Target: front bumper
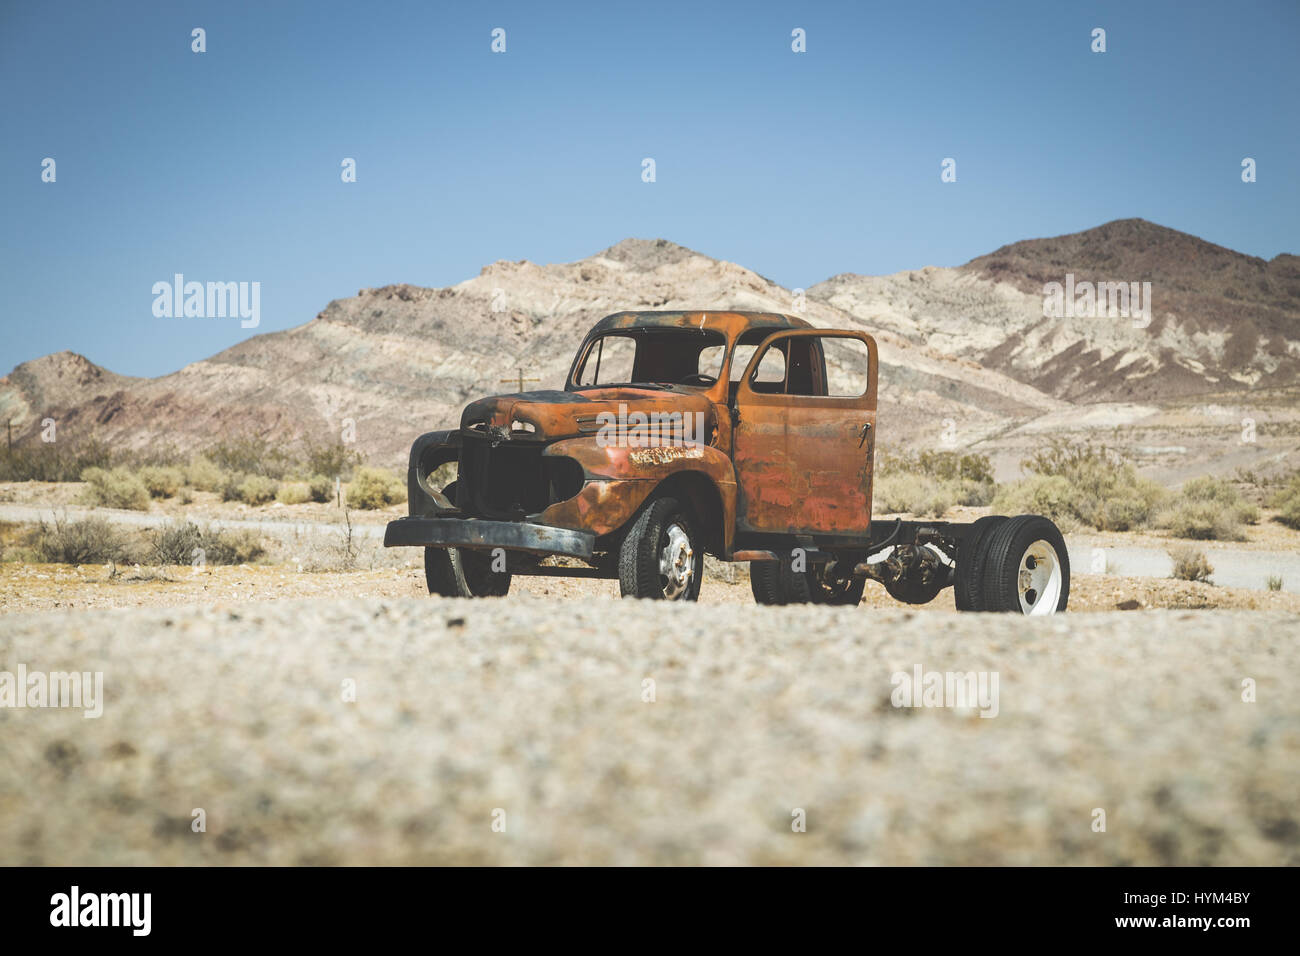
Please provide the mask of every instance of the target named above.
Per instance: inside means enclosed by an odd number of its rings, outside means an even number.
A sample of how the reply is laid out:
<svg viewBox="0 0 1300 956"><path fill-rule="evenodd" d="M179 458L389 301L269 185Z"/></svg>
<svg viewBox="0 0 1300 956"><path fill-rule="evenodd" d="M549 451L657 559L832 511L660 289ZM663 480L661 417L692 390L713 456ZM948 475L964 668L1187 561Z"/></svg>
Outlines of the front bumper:
<svg viewBox="0 0 1300 956"><path fill-rule="evenodd" d="M588 559L593 556L596 535L590 532L579 531L526 522L496 521L471 518L434 518L413 516L393 520L387 524L384 540L384 547L400 547L404 546L435 547L499 548L542 554L556 554Z"/></svg>

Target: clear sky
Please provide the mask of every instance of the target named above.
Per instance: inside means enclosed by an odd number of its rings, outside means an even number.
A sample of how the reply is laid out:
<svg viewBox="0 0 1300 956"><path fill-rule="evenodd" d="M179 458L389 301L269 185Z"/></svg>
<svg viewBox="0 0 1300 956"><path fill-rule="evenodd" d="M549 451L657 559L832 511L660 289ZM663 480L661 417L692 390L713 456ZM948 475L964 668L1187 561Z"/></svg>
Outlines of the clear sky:
<svg viewBox="0 0 1300 956"><path fill-rule="evenodd" d="M0 369L66 347L123 374L161 375L258 333L305 323L331 300L394 281L441 287L472 276L492 260L574 261L630 236L663 238L745 265L788 287L806 287L839 272L884 273L927 265L956 265L1013 240L1075 232L1116 218L1141 217L1256 256L1300 251L1300 2L1155 2L635 3L19 2L0 0L0 276L4 288ZM194 280L261 282L261 328L246 331L233 321L154 318L152 285L179 272ZM1256 159L1258 182L1241 182L1242 157ZM357 182L340 182L342 158L357 160ZM940 182L940 163L955 158L957 182ZM192 53L192 28L206 29L206 53ZM793 28L806 30L807 53L791 52ZM1091 52L1093 28L1106 29L1106 53ZM506 53L493 54L491 31L506 30ZM43 158L56 160L56 182L41 182ZM644 157L655 159L657 182L641 181Z"/></svg>

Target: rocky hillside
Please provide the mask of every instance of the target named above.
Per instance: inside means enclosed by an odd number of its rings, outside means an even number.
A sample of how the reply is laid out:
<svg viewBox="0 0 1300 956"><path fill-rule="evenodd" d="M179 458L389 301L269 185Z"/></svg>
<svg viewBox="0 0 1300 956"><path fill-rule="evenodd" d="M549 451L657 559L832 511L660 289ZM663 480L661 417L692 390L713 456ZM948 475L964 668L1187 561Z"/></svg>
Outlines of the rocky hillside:
<svg viewBox="0 0 1300 956"><path fill-rule="evenodd" d="M1158 400L1211 392L1291 385L1300 380L1300 257L1282 254L1267 262L1137 218L1112 222L1081 233L1014 243L956 269L927 268L888 276L839 275L809 290L809 296L950 355L968 358L1066 400L1079 402ZM1108 314L1045 316L1044 287L1049 283L1065 284L1068 274L1077 282L1150 283L1149 316L1126 318Z"/></svg>
<svg viewBox="0 0 1300 956"><path fill-rule="evenodd" d="M1205 462L1201 448L1226 448L1245 416L1269 422L1258 396L1289 393L1300 381L1300 258L1283 254L1268 263L1141 220L1124 220L1070 236L1014 243L956 269L930 267L888 276L839 275L810 289L805 299L741 266L706 256L667 241L630 239L576 263L497 262L451 288L386 286L332 302L314 319L293 329L258 336L167 376L143 381L114 375L69 352L26 363L0 382L0 410L30 436L44 416L57 418L63 435L89 434L131 449L170 444L185 452L224 436L252 432L286 440L331 441L352 421L358 446L376 460L398 464L415 434L455 422L464 404L486 394L516 391L520 368L527 388L560 386L583 334L603 315L623 309L737 309L797 313L818 326L864 328L877 336L882 364L879 425L882 448L933 447L940 441L997 453L1014 469L1025 446L1042 442L1042 430L1133 427L1138 456L1156 456L1172 476ZM1070 276L1081 282L1151 282L1151 322L1101 316L1045 317L1043 286ZM1249 466L1266 448L1259 443L1221 456L1225 467ZM1165 422L1160 410L1172 402L1212 402L1213 416L1196 406ZM1288 416L1272 430L1294 432ZM1289 456L1293 443L1269 452Z"/></svg>
<svg viewBox="0 0 1300 956"><path fill-rule="evenodd" d="M592 257L572 263L541 266L527 261L493 263L473 278L449 288L431 289L403 285L361 290L356 297L334 301L312 321L291 330L256 336L226 351L158 379L135 381L41 404L71 433L89 433L133 448L168 443L181 449L198 448L220 435L253 431L289 439L330 440L352 419L359 447L382 460L399 461L415 434L456 421L461 407L476 396L516 390L520 368L527 388L561 385L582 335L602 316L622 309L725 308L792 312L793 293L738 265L709 258L663 240L627 240ZM869 325L828 303L809 300L802 314L816 325L862 327L880 332L882 435L903 442L935 440L947 421L960 421L966 437L975 438L1060 407L1062 403L1006 376ZM0 382L0 395L33 409L39 403L16 375Z"/></svg>
<svg viewBox="0 0 1300 956"><path fill-rule="evenodd" d="M53 416L61 422L60 413L134 387L144 380L116 374L96 365L80 354L69 351L63 351L20 364L5 378L0 380L0 421L12 422L24 432L39 428L41 419Z"/></svg>

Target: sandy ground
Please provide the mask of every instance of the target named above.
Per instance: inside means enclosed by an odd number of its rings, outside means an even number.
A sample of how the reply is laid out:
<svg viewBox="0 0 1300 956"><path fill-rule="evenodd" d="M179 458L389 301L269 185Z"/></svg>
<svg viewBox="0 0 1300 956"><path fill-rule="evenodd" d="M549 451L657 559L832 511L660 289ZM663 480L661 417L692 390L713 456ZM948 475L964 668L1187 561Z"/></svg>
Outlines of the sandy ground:
<svg viewBox="0 0 1300 956"><path fill-rule="evenodd" d="M189 568L122 568L0 563L0 615L24 611L88 608L178 607L196 604L232 605L313 597L392 598L426 596L422 566L339 572L300 572L288 565L210 566L198 573ZM1077 575L1072 579L1071 611L1178 609L1244 609L1300 612L1300 594L1228 588L1164 579L1107 575ZM515 576L510 594L573 600L619 597L617 581ZM746 567L710 564L710 572L702 586L700 604L754 604ZM869 581L859 608L864 612L900 608L879 584ZM929 604L914 609L923 613L956 613L950 588Z"/></svg>
<svg viewBox="0 0 1300 956"><path fill-rule="evenodd" d="M1300 669L1300 595L1112 574L1075 574L1069 614L1045 620L954 613L950 590L925 608L902 608L872 582L858 608L755 607L744 567L711 563L698 606L616 600L616 581L517 577L507 600L453 601L427 597L417 551L378 552L389 564L358 570L298 571L285 549L266 563L201 569L0 563L0 670L102 672L104 715L86 720L78 709L0 708L0 864L1300 864L1300 701L1291 685ZM894 707L895 674L915 669L997 677L997 716L985 719L972 707ZM319 525L320 516L223 507L202 514L223 521ZM1287 547L1289 531L1264 526L1248 547ZM21 528L6 526L3 542L18 542ZM207 829L193 830L194 810L202 809ZM1243 681L1253 681L1255 701L1243 701Z"/></svg>
<svg viewBox="0 0 1300 956"><path fill-rule="evenodd" d="M812 607L699 606L525 597L492 601L343 597L210 607L28 613L0 617L0 668L103 672L105 709L97 720L71 709L0 709L0 863L61 864L631 864L1300 864L1300 700L1291 684L1300 668L1300 616L1272 612L1168 611L1066 615L1051 619ZM917 669L997 676L996 717L982 718L974 707L895 707L896 675ZM1246 679L1254 682L1256 702L1241 699ZM201 808L206 832L191 828Z"/></svg>

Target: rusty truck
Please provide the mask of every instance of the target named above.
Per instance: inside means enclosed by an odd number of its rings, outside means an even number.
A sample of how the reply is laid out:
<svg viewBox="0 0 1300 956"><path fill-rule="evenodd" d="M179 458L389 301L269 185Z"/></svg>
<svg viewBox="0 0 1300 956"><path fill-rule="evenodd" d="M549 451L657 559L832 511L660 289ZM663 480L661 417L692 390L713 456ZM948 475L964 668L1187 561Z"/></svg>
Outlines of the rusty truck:
<svg viewBox="0 0 1300 956"><path fill-rule="evenodd" d="M1066 610L1070 581L1069 555L1058 527L1043 515L985 516L968 523L872 517L872 478L876 436L878 354L875 339L865 331L817 328L791 315L736 311L634 311L605 316L582 340L562 389L528 391L479 399L464 408L458 427L420 435L411 446L408 470L409 514L386 525L385 546L422 548L429 593L463 597L505 596L516 574L615 578L624 597L693 601L700 595L706 553L723 562L749 562L752 593L759 604L857 604L869 579L903 603L924 605L952 586L956 609L1048 614Z"/></svg>

